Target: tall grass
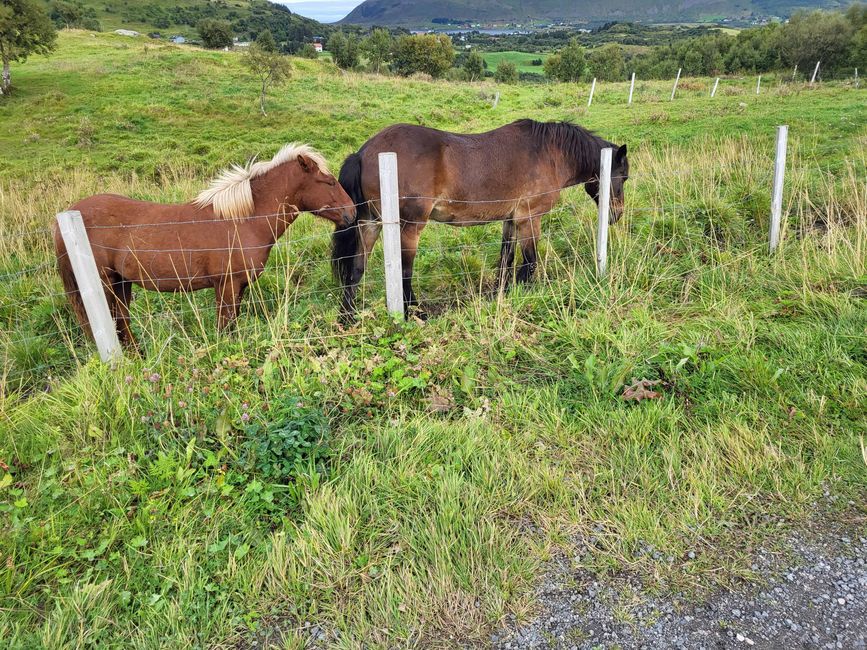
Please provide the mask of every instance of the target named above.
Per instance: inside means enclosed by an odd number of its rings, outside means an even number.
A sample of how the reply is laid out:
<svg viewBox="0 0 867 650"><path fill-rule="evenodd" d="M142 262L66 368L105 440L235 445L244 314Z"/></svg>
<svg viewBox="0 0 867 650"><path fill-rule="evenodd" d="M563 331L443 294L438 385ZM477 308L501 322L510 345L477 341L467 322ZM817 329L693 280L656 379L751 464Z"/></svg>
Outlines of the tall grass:
<svg viewBox="0 0 867 650"><path fill-rule="evenodd" d="M581 187L569 191L544 222L538 281L503 295L491 295L499 247L498 227L453 229L433 224L423 234L416 269L419 294L434 318L400 324L385 318L380 252L365 280L360 322L346 331L336 323L338 297L327 267L329 226L306 215L293 224L244 304L236 330L217 335L211 292L175 296L137 290L132 319L144 356L127 356L113 369L99 363L71 316L52 267L50 217L82 196L104 190L163 201L183 201L200 189L211 167L159 161L160 175L102 168L103 148L85 149L95 164L32 170L21 161L0 185L0 274L19 274L0 283L2 373L0 392L0 636L11 647L227 646L256 640L279 647L303 647L318 624L329 647L449 647L484 639L493 626L534 615L529 589L545 558L560 551L599 574L626 568L658 588L701 590L751 575L748 549L809 516L825 490L840 504L863 503L867 311L864 307L867 195L863 135L826 136L833 109L821 111L822 128L791 131L781 249L772 258L767 252L772 133L694 133L673 108L650 105L607 114L632 151L625 220L610 229L609 273L601 280L594 271L595 209ZM324 455L297 463L287 480L271 480L247 460L248 442L285 423L277 413L289 398L328 421ZM468 94L464 86L388 81L407 103L434 109L428 95ZM365 81L324 74L316 83L341 106ZM659 380L660 398L632 404L621 395L633 378ZM573 90L521 89L516 112ZM360 100L387 117L395 110L380 87ZM464 128L491 126L505 116L472 111ZM776 106L756 105L756 123L773 124ZM837 101L837 89L792 102ZM682 109L697 114L708 107L697 98ZM219 65L212 54L201 54L204 69Z"/></svg>

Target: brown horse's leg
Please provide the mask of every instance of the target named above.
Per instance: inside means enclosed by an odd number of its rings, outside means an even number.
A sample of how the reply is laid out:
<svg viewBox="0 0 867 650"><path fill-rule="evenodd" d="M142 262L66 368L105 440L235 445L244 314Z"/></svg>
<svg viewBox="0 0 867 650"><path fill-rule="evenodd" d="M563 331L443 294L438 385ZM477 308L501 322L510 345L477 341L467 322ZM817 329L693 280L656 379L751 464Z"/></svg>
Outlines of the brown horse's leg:
<svg viewBox="0 0 867 650"><path fill-rule="evenodd" d="M241 296L246 285L246 280L231 276L224 279L215 285L215 294L217 305L217 322L218 330L223 331L233 323L237 316L240 304Z"/></svg>
<svg viewBox="0 0 867 650"><path fill-rule="evenodd" d="M130 327L129 305L132 299L132 283L119 277L113 281L113 290L116 306L114 310L114 317L120 341L123 345L138 350L138 346Z"/></svg>
<svg viewBox="0 0 867 650"><path fill-rule="evenodd" d="M506 290L510 283L513 271L515 254L515 224L511 216L503 222L503 234L499 264L497 285L499 290Z"/></svg>
<svg viewBox="0 0 867 650"><path fill-rule="evenodd" d="M519 222L517 226L517 235L521 246L522 256L521 264L519 265L516 278L518 282L523 283L530 281L536 268L537 260L536 245L541 229L541 216L531 216Z"/></svg>
<svg viewBox="0 0 867 650"><path fill-rule="evenodd" d="M418 303L412 285L414 260L416 256L420 235L426 224L426 219L420 219L413 221L405 222L401 230L401 248L402 270L404 312L407 317L411 307L416 307Z"/></svg>
<svg viewBox="0 0 867 650"><path fill-rule="evenodd" d="M355 311L355 298L358 286L364 274L369 256L380 234L382 222L370 220L358 220L358 226L360 233L360 250L353 260L351 276L344 287L344 295L341 315L341 319L346 323L353 321Z"/></svg>

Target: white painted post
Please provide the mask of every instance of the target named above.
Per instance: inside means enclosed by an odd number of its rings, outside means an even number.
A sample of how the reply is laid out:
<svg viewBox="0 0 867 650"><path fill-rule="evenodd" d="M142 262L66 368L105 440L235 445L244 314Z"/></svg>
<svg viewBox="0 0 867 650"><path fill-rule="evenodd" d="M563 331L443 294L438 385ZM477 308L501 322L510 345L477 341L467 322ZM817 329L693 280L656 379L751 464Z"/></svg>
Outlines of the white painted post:
<svg viewBox="0 0 867 650"><path fill-rule="evenodd" d="M633 98L633 94L635 82L635 72L633 72L631 78L631 83L630 87L628 100L628 104L631 105ZM856 79L857 77L857 68L856 70Z"/></svg>
<svg viewBox="0 0 867 650"><path fill-rule="evenodd" d="M389 152L379 153L380 196L383 244L385 264L386 298L388 312L393 316L403 318L404 312L402 289L402 270L398 184L397 153Z"/></svg>
<svg viewBox="0 0 867 650"><path fill-rule="evenodd" d="M792 80L793 82L796 80L796 76L798 67L797 64L795 64L793 72Z"/></svg>
<svg viewBox="0 0 867 650"><path fill-rule="evenodd" d="M717 77L710 95L712 99L714 97L718 87L720 79L721 78Z"/></svg>
<svg viewBox="0 0 867 650"><path fill-rule="evenodd" d="M70 261L82 301L84 305L88 321L102 361L110 362L122 354L114 319L110 312L102 282L94 258L80 211L65 211L57 215L57 221Z"/></svg>
<svg viewBox="0 0 867 650"><path fill-rule="evenodd" d="M497 91L494 98L492 108L496 108L498 104L500 96L500 92L498 91Z"/></svg>
<svg viewBox="0 0 867 650"><path fill-rule="evenodd" d="M605 277L607 269L607 251L609 216L612 157L613 149L609 147L601 150L598 204L598 222L596 256L597 273L599 277Z"/></svg>
<svg viewBox="0 0 867 650"><path fill-rule="evenodd" d="M760 93L761 77L763 76L759 75L758 77L756 90L756 94L759 95Z"/></svg>
<svg viewBox="0 0 867 650"><path fill-rule="evenodd" d="M783 185L784 181L787 144L788 126L783 124L777 128L776 150L771 209L771 219L769 235L769 250L772 254L779 246L782 205Z"/></svg>
<svg viewBox="0 0 867 650"><path fill-rule="evenodd" d="M679 68L677 74L673 87L671 95L670 100L674 99L679 80L681 74L682 68Z"/></svg>
<svg viewBox="0 0 867 650"><path fill-rule="evenodd" d="M858 74L858 69L856 66L855 71L855 88L858 89L860 84L860 82Z"/></svg>
<svg viewBox="0 0 867 650"><path fill-rule="evenodd" d="M592 103L593 97L595 91L596 83L596 79L594 76L592 83L589 97L588 102L588 106L589 108Z"/></svg>
<svg viewBox="0 0 867 650"><path fill-rule="evenodd" d="M812 86L815 82L819 68L820 64L820 61L817 61L811 80L810 85Z"/></svg>

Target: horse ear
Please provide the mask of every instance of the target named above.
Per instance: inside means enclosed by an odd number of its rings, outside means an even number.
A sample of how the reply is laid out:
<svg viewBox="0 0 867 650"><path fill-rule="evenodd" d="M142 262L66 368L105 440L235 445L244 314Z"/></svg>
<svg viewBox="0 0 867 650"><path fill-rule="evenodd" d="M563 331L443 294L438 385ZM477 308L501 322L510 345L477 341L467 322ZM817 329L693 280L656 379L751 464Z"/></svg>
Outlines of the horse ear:
<svg viewBox="0 0 867 650"><path fill-rule="evenodd" d="M615 157L615 161L619 162L623 161L626 157L627 153L627 145L625 144L620 146L616 152Z"/></svg>
<svg viewBox="0 0 867 650"><path fill-rule="evenodd" d="M303 155L298 155L297 160L302 170L307 173L311 172L315 166L310 159Z"/></svg>

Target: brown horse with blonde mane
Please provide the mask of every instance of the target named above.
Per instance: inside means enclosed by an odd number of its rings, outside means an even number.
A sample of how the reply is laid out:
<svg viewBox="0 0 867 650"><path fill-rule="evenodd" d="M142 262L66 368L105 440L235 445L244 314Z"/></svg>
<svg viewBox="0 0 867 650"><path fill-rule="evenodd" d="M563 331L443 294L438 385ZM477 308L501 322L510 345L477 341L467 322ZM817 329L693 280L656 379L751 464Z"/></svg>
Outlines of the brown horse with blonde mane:
<svg viewBox="0 0 867 650"><path fill-rule="evenodd" d="M420 235L429 219L458 226L504 221L498 280L500 287L506 288L513 272L516 239L521 245L522 259L516 275L518 282L530 281L537 263L536 244L541 228L541 217L554 207L563 188L583 183L588 194L598 203L600 150L613 146L611 189L612 223L618 220L623 210L623 187L629 172L626 146L618 146L568 121L544 123L523 119L482 134L457 134L420 126L404 124L393 125L376 134L344 162L338 179L358 206L358 227L334 230L332 260L336 277L344 288L343 317L351 320L357 286L366 268L367 259L381 231L378 156L382 152L397 153L399 190L404 304L407 310L417 302L412 288L413 265Z"/></svg>
<svg viewBox="0 0 867 650"><path fill-rule="evenodd" d="M309 146L295 143L284 146L270 161L254 162L226 169L189 204L164 204L135 200L117 195L99 194L78 202L71 209L81 213L120 340L127 345L135 345L128 318L133 284L155 291L191 291L214 288L220 329L224 329L236 318L241 297L246 287L261 275L274 244L302 211L311 212L344 228L353 224L356 212L348 195L330 172L322 155ZM60 275L77 318L88 335L92 335L59 227L55 227L54 237Z"/></svg>

